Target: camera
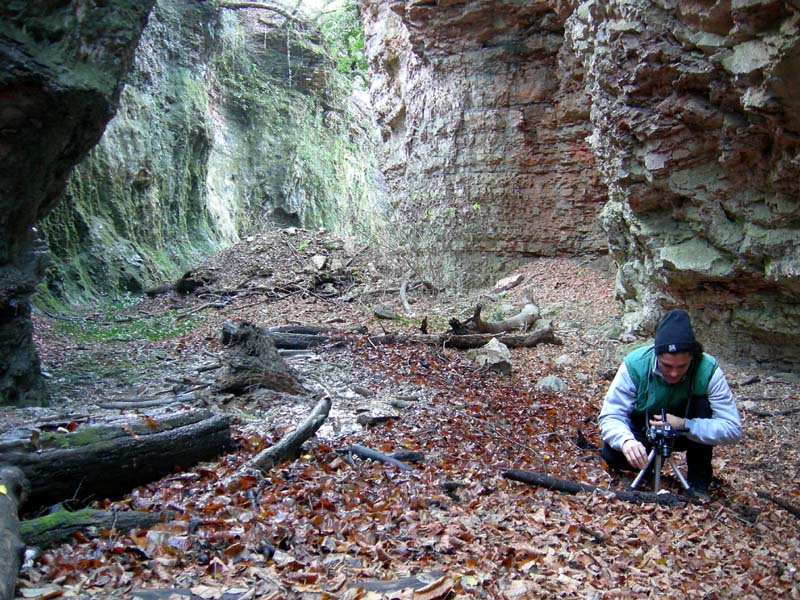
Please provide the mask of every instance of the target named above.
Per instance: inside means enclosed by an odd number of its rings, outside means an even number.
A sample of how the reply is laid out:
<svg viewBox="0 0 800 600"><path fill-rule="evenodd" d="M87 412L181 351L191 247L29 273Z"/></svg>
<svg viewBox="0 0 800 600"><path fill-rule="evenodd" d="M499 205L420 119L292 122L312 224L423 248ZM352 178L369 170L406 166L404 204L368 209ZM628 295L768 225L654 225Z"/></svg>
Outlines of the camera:
<svg viewBox="0 0 800 600"><path fill-rule="evenodd" d="M648 456L648 464L639 473L630 486L631 490L636 489L652 464L654 479L654 492L659 494L660 486L662 465L665 460L669 463L684 488L688 491L690 487L681 473L670 457L674 440L681 435L689 431L687 427L674 427L666 420L666 409L661 410L661 422L655 425L649 424L645 434L651 446ZM651 419L647 418L648 424Z"/></svg>
<svg viewBox="0 0 800 600"><path fill-rule="evenodd" d="M657 425L649 425L646 434L648 441L655 447L658 454L665 458L670 456L675 438L689 430L684 427L674 427L667 422L666 417L666 411L662 409L662 422Z"/></svg>

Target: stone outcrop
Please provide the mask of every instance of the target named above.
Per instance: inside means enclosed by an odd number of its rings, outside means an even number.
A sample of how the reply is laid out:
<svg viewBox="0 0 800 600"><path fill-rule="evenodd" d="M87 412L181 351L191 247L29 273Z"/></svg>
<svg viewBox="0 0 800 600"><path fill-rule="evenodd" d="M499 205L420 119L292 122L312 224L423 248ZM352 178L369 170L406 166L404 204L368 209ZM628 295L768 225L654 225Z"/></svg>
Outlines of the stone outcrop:
<svg viewBox="0 0 800 600"><path fill-rule="evenodd" d="M597 220L607 193L596 171L594 155L584 139L590 134L589 103L575 70L569 75L559 62L564 46L564 21L570 6L561 2L471 1L435 2L412 0L401 2L369 1L362 3L374 109L381 135L380 162L390 196L401 215L400 232L428 261L429 274L470 284L487 282L506 257L606 252L606 240Z"/></svg>
<svg viewBox="0 0 800 600"><path fill-rule="evenodd" d="M363 1L373 98L383 141L380 160L393 202L408 215L418 214L414 236L427 231L419 246L451 261L450 271L464 271L465 257L596 252L608 247L618 266L617 288L628 330L648 334L664 309L684 305L692 314L698 331L715 352L781 363L800 363L800 103L800 9L796 2L772 0L727 0L700 2L677 0L591 0L583 2Z"/></svg>
<svg viewBox="0 0 800 600"><path fill-rule="evenodd" d="M134 67L126 81L119 110L91 155L78 165L69 180L64 201L41 226L53 255L45 280L53 294L72 303L87 303L101 294L137 293L176 277L201 260L271 221L284 225L326 227L340 233L367 222L375 211L371 205L374 173L372 142L357 124L363 118L348 101L349 85L336 70L318 26L300 17L288 18L289 9L223 8L224 3L158 0L137 49Z"/></svg>
<svg viewBox="0 0 800 600"><path fill-rule="evenodd" d="M33 403L43 401L45 397L32 340L30 297L41 275L43 264L34 224L59 201L69 172L97 142L116 108L124 77L130 67L135 47L153 3L147 0L126 0L93 3L8 1L0 3L0 403Z"/></svg>
<svg viewBox="0 0 800 600"><path fill-rule="evenodd" d="M650 330L662 309L686 305L713 350L775 362L800 363L800 123L800 11L797 3L772 0L738 0L715 2L591 0L580 5L568 21L568 43L586 69L586 86L592 102L593 146L610 195L602 216L611 249L618 266L618 294L625 304L625 321L631 329Z"/></svg>

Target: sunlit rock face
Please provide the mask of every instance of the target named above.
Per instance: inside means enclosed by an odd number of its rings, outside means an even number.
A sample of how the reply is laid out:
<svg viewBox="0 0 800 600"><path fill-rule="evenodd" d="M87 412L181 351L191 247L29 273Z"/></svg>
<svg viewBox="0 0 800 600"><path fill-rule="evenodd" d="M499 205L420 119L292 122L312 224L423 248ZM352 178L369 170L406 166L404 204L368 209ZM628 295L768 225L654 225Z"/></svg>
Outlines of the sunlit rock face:
<svg viewBox="0 0 800 600"><path fill-rule="evenodd" d="M567 41L580 63L586 65L586 86L592 102L593 144L599 167L611 193L602 219L618 267L618 292L625 305L625 319L630 328L650 330L663 308L687 306L711 349L774 362L800 363L800 97L800 17L796 3L765 0L737 0L722 2L592 0L581 5L567 22Z"/></svg>
<svg viewBox="0 0 800 600"><path fill-rule="evenodd" d="M595 168L595 159L585 139L590 134L589 105L582 88L580 67L564 54L564 19L570 11L568 2L455 2L383 2L370 0L362 4L372 82L371 93L383 143L379 159L391 198L408 219L409 240L439 262L428 266L442 277L472 284L485 282L505 257L606 252L607 245L597 218L607 194Z"/></svg>
<svg viewBox="0 0 800 600"><path fill-rule="evenodd" d="M439 218L447 241L429 247L457 254L577 254L609 248L618 266L617 290L629 330L649 334L664 309L684 305L692 313L699 334L713 352L779 363L800 363L800 255L800 41L797 3L768 0L691 1L675 0L591 0L584 2L379 2L363 1L374 104L384 143L381 164L395 203L425 216L432 208L450 212L450 219Z"/></svg>
<svg viewBox="0 0 800 600"><path fill-rule="evenodd" d="M44 401L45 394L31 337L30 298L41 272L42 262L32 225L58 202L70 170L98 140L116 108L123 78L130 67L134 50L153 2L145 0L102 2L53 2L22 0L6 0L0 4L0 403L34 403Z"/></svg>

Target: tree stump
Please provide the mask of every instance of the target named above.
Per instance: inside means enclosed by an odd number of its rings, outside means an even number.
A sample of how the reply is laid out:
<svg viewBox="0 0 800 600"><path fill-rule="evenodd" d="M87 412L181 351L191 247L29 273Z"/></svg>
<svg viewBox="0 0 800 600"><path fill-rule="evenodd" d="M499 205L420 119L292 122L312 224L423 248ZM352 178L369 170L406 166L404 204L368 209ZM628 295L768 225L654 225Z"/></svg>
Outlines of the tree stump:
<svg viewBox="0 0 800 600"><path fill-rule="evenodd" d="M266 331L246 322L238 324L228 323L223 324L222 343L227 348L223 360L225 367L216 382L217 390L239 395L253 389L266 388L292 394L301 394L306 391L278 352L274 342Z"/></svg>

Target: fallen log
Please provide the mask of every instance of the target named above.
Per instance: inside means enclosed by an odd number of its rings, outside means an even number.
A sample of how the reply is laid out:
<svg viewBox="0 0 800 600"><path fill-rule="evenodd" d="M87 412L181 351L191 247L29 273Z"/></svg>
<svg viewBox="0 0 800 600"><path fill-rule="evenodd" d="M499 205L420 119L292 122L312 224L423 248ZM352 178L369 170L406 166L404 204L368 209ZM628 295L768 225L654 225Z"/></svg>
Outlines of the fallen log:
<svg viewBox="0 0 800 600"><path fill-rule="evenodd" d="M326 394L317 404L307 419L293 431L272 446L261 451L246 464L244 468L256 468L265 473L283 461L293 459L299 454L299 450L303 443L312 437L325 421L330 411L331 405L331 399Z"/></svg>
<svg viewBox="0 0 800 600"><path fill-rule="evenodd" d="M577 494L581 492L594 492L611 493L618 499L638 504L647 503L656 503L671 507L679 506L689 503L699 504L698 500L669 493L661 493L657 494L646 492L619 490L564 480L538 473L516 469L503 469L500 474L505 478L531 485L572 494Z"/></svg>
<svg viewBox="0 0 800 600"><path fill-rule="evenodd" d="M551 325L548 321L544 321L540 327L528 334L474 334L456 335L452 334L410 335L391 334L371 336L367 339L374 344L416 343L429 345L450 347L458 349L466 349L479 348L486 345L492 338L496 338L508 347L531 347L544 343L560 345L561 341L556 338Z"/></svg>
<svg viewBox="0 0 800 600"><path fill-rule="evenodd" d="M22 471L14 467L5 466L0 469L0 600L12 600L15 596L16 583L24 549L24 545L21 538L20 527L18 516L19 507L25 500L27 492L27 481Z"/></svg>
<svg viewBox="0 0 800 600"><path fill-rule="evenodd" d="M373 460L396 466L402 470L409 471L413 469L410 466L398 459L363 446L356 444L351 444L345 448L337 451L340 453L347 454L353 454L362 458Z"/></svg>
<svg viewBox="0 0 800 600"><path fill-rule="evenodd" d="M20 524L21 535L26 544L43 548L52 546L71 539L78 532L88 535L94 535L94 532L115 530L126 533L131 530L148 528L160 522L174 520L178 514L173 511L152 512L132 511L105 511L86 508L76 511L60 510L38 518L24 521Z"/></svg>
<svg viewBox="0 0 800 600"><path fill-rule="evenodd" d="M49 423L47 428L26 427L4 433L0 443L0 462L19 467L30 482L31 490L28 504L32 509L72 499L82 502L91 499L118 498L136 486L153 481L178 469L185 469L227 451L232 445L228 417L215 415L204 409L175 410L174 406L135 414L104 416L70 430L70 423L66 422L57 427L55 423Z"/></svg>
<svg viewBox="0 0 800 600"><path fill-rule="evenodd" d="M478 304L474 310L473 315L463 323L454 318L450 320L450 325L453 332L458 335L467 335L477 333L485 334L490 333L494 334L515 331L526 331L538 321L540 316L540 310L533 300L530 290L525 290L523 297L524 305L518 314L510 318L498 321L486 321L481 318L482 305Z"/></svg>
<svg viewBox="0 0 800 600"><path fill-rule="evenodd" d="M757 495L761 498L769 500L784 509L797 518L800 519L800 507L798 507L785 500L784 500L766 492L758 491Z"/></svg>

